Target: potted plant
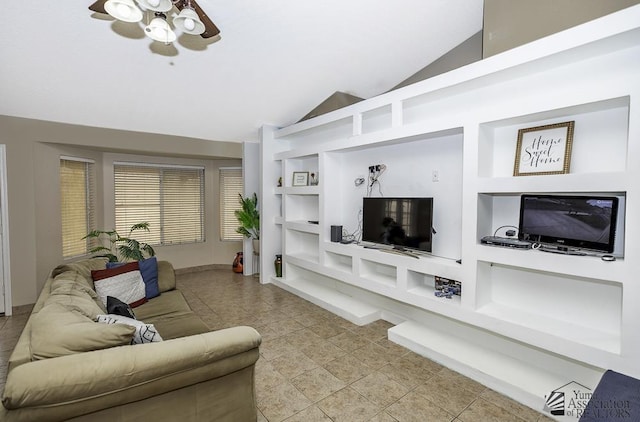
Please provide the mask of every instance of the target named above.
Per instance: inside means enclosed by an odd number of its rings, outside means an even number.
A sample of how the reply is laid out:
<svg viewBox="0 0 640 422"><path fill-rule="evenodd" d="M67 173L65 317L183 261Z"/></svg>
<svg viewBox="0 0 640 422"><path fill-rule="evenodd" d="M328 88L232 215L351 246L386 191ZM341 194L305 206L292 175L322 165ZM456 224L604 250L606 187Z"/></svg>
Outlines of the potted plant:
<svg viewBox="0 0 640 422"><path fill-rule="evenodd" d="M241 209L234 211L235 215L241 225L235 231L247 238L252 239L255 252L259 253L260 225L260 219L257 201L257 194L253 193L252 197L244 197L239 193L239 200L241 205Z"/></svg>
<svg viewBox="0 0 640 422"><path fill-rule="evenodd" d="M99 241L99 245L91 249L90 253L97 257L107 257L109 262L138 261L145 259L145 253L148 257L155 256L155 252L152 246L146 243L134 239L132 235L135 231L142 230L149 231L149 223L143 222L132 226L127 237L123 237L115 230L108 231L100 230L94 230L87 234L83 239L93 238Z"/></svg>

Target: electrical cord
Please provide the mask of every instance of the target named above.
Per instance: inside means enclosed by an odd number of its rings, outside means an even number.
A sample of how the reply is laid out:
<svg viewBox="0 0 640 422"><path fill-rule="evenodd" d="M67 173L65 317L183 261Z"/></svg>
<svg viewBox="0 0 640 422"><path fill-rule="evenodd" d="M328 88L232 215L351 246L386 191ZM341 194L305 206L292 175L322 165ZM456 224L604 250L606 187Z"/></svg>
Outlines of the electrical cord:
<svg viewBox="0 0 640 422"><path fill-rule="evenodd" d="M509 237L515 236L516 233L517 235L518 227L511 225L504 225L499 227L495 230L493 235L496 236L499 230L503 229L504 228L512 228L516 230L516 232ZM509 236L508 232L507 235L508 236Z"/></svg>
<svg viewBox="0 0 640 422"><path fill-rule="evenodd" d="M354 242L360 242L362 230L363 214L362 208L358 212L357 218L358 222L356 230L350 234L346 229L343 228L342 236L343 240Z"/></svg>

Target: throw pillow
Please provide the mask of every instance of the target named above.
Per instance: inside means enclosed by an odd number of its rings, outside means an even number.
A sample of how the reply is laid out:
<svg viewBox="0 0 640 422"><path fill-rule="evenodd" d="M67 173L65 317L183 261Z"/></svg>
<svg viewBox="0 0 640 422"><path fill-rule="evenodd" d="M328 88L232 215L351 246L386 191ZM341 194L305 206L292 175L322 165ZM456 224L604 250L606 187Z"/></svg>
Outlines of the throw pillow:
<svg viewBox="0 0 640 422"><path fill-rule="evenodd" d="M146 302L145 287L137 262L128 263L116 268L91 271L92 276L97 294L106 307L108 296L115 297L134 308Z"/></svg>
<svg viewBox="0 0 640 422"><path fill-rule="evenodd" d="M134 319L136 319L135 315L132 309L128 304L123 302L116 298L108 295L107 300L107 312L110 314L115 314Z"/></svg>
<svg viewBox="0 0 640 422"><path fill-rule="evenodd" d="M101 323L110 324L122 324L133 327L135 328L135 332L130 344L141 344L145 343L158 342L162 341L161 336L155 328L153 324L145 324L144 322L118 315L112 314L107 315L98 315L96 320Z"/></svg>
<svg viewBox="0 0 640 422"><path fill-rule="evenodd" d="M157 259L155 256L142 260L138 261L139 268L145 285L145 295L147 299L150 299L160 295L158 276L158 268ZM107 268L114 268L126 264L121 262L110 262L106 264Z"/></svg>
<svg viewBox="0 0 640 422"><path fill-rule="evenodd" d="M51 303L46 305L38 312L33 315L30 330L30 346L32 359L43 359L102 349L130 344L135 331L133 327L124 325L112 326L105 326L101 324L97 324L91 319L58 303Z"/></svg>

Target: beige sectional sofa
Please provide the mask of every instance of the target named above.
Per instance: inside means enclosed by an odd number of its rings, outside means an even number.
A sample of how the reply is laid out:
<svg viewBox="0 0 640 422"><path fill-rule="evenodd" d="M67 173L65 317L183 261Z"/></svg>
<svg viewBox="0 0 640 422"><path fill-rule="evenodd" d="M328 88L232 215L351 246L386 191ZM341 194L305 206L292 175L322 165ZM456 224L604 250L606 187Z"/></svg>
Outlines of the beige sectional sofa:
<svg viewBox="0 0 640 422"><path fill-rule="evenodd" d="M183 295L176 287L173 267L167 261L158 261L160 295L134 309L137 319L154 325L164 341L130 345L133 328L122 324L101 324L92 320L93 314L107 313L95 293L90 270L105 269L105 259L93 258L60 266L53 270L37 301L10 360L0 413L0 421L155 421L256 421L254 366L259 356L260 335L251 327L236 327L210 332L207 326L189 307Z"/></svg>

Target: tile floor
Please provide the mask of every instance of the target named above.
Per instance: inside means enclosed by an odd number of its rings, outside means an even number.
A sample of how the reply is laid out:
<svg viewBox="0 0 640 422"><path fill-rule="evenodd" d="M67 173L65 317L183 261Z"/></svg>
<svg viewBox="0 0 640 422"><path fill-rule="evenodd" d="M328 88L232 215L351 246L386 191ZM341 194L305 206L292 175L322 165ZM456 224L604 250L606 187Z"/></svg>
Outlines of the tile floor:
<svg viewBox="0 0 640 422"><path fill-rule="evenodd" d="M179 272L178 283L191 305L213 330L236 325L251 325L264 337L256 370L256 387L258 407L258 421L312 422L317 421L413 421L500 422L504 421L523 422L552 421L545 416L491 390L476 382L387 340L385 331L392 325L381 320L365 326L357 326L273 285L260 285L256 277L243 277L225 269L195 272ZM0 389L4 386L7 360L30 312L28 305L17 310L12 317L0 317Z"/></svg>

